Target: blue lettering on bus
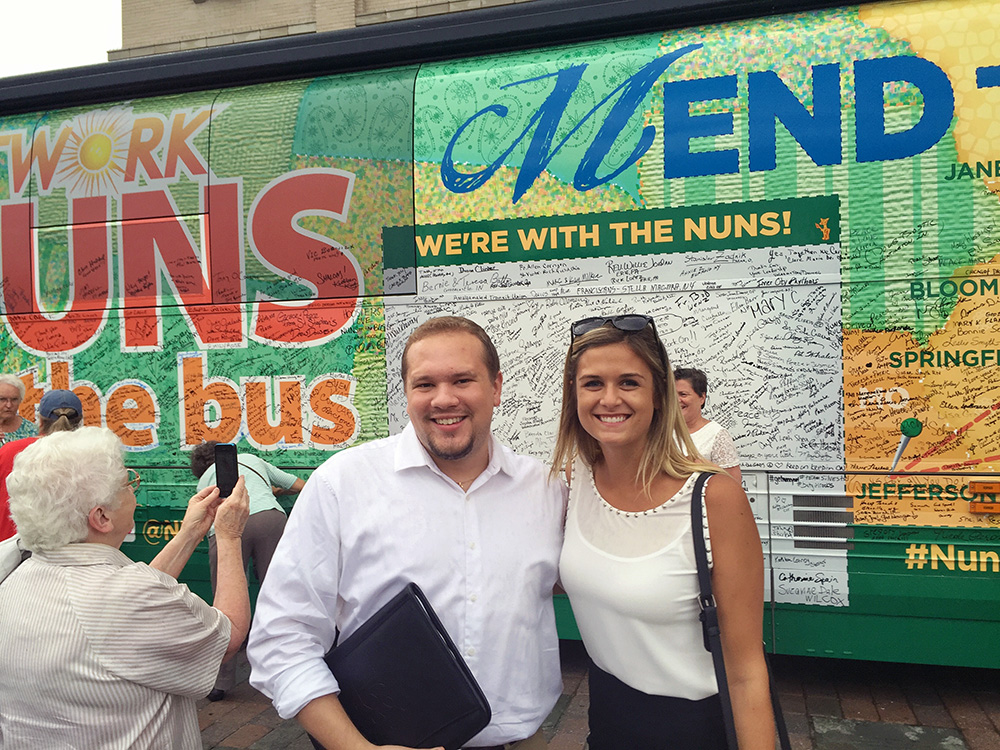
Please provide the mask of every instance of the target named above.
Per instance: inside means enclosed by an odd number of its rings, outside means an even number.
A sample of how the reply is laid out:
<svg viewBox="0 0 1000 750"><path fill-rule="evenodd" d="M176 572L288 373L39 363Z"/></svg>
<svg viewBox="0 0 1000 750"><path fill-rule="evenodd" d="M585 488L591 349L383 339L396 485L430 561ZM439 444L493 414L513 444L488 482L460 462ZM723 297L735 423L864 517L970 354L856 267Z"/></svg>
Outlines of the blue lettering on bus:
<svg viewBox="0 0 1000 750"><path fill-rule="evenodd" d="M668 178L734 173L739 172L739 153L737 149L713 150L691 153L688 144L692 138L733 134L733 117L731 111L697 115L690 115L691 104L700 101L709 101L737 97L737 76L730 76L677 81L664 84L664 178Z"/></svg>
<svg viewBox="0 0 1000 750"><path fill-rule="evenodd" d="M528 145L513 189L512 202L517 203L546 169L556 154L600 109L605 111L601 124L576 169L573 182L575 189L584 192L614 180L647 152L656 135L656 125L643 126L628 157L608 174L599 175L597 170L657 81L675 61L703 47L694 43L652 60L624 81L586 113L557 143L554 136L589 64L584 63L501 86L500 91L553 78L553 88L503 154L477 171L466 172L458 170L453 157L457 146L470 127L487 117L508 118L509 108L501 104L485 106L457 127L441 158L441 183L453 193L469 193L485 185L525 139ZM933 148L947 132L954 116L954 93L946 73L933 62L914 56L898 56L854 61L855 158L858 163L905 159ZM776 122L780 121L813 162L820 167L843 163L841 65L831 63L812 66L812 104L810 112L773 70L750 72L747 79L749 170L755 172L776 169ZM691 138L733 135L733 112L691 113L693 103L738 97L738 76L726 76L665 82L663 89L663 172L665 179L739 173L740 153L738 148L690 152ZM891 82L907 82L919 91L923 105L918 121L903 131L885 132L885 88ZM977 83L980 89L1000 85L1000 67L977 67Z"/></svg>
<svg viewBox="0 0 1000 750"><path fill-rule="evenodd" d="M483 108L459 126L442 155L441 176L443 185L454 193L472 192L487 182L523 139L534 129L515 184L512 203L516 203L532 185L561 147L602 107L613 99L617 98L576 170L574 184L578 190L588 190L610 181L637 161L648 149L655 137L655 126L645 126L631 154L617 169L603 177L597 177L596 170L636 108L659 78L674 61L703 45L693 44L653 60L627 79L583 116L559 143L552 147L554 136L569 102L579 84L587 64L574 65L557 72L504 85L501 90L554 77L556 82L551 92L507 150L480 171L468 173L456 170L452 154L459 140L468 127L479 118L490 114L503 118L508 115L508 108L502 105L493 105Z"/></svg>
<svg viewBox="0 0 1000 750"><path fill-rule="evenodd" d="M914 156L931 148L946 134L954 115L954 95L946 73L932 62L918 57L903 56L856 61L854 66L855 78L855 107L858 114L856 123L857 159L858 163L901 159ZM905 81L917 87L923 96L923 111L917 123L907 130L893 133L885 133L884 100L885 84L895 81Z"/></svg>

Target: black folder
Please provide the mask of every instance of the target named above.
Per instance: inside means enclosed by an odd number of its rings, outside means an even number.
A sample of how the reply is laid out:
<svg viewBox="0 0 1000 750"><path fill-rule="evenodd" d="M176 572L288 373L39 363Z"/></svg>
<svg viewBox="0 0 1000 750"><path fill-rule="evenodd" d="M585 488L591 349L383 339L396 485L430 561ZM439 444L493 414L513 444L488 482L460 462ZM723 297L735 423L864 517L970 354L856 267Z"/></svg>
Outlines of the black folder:
<svg viewBox="0 0 1000 750"><path fill-rule="evenodd" d="M457 750L489 724L491 711L486 697L423 593L415 583L409 583L405 588L327 655L326 661L342 689L339 698L349 717L367 740L377 745L393 744L416 748L444 747L448 750Z"/></svg>

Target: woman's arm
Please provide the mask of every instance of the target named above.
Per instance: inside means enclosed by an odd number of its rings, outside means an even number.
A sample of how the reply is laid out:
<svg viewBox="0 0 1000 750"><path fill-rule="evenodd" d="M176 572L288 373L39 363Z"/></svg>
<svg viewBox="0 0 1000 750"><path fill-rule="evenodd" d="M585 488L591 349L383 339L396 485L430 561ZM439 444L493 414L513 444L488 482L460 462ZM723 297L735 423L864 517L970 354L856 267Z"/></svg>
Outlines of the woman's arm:
<svg viewBox="0 0 1000 750"><path fill-rule="evenodd" d="M190 499L179 531L150 562L151 567L166 573L177 580L190 557L211 526L220 502L218 490L214 485L201 490Z"/></svg>
<svg viewBox="0 0 1000 750"><path fill-rule="evenodd" d="M305 481L300 478L296 478L291 487L286 489L275 486L272 486L272 491L276 496L299 494L304 487Z"/></svg>
<svg viewBox="0 0 1000 750"><path fill-rule="evenodd" d="M741 487L729 476L721 474L711 478L706 487L705 506L708 519L713 562L712 583L718 610L727 678L740 750L774 750L775 734L769 680L763 651L762 636L764 569L761 543L749 502Z"/></svg>
<svg viewBox="0 0 1000 750"><path fill-rule="evenodd" d="M216 587L213 606L227 616L231 623L231 635L224 662L237 653L249 630L250 622L250 608L244 561L242 555L241 538L249 513L249 501L244 478L240 476L230 496L220 504L215 515L215 528L217 559Z"/></svg>

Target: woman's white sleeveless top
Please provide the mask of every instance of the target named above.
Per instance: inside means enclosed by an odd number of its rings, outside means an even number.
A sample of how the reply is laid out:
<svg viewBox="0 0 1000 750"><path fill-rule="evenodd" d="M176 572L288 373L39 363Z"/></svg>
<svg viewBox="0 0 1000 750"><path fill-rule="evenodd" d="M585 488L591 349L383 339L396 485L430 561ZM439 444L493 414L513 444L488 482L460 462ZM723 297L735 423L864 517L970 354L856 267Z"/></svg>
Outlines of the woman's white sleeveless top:
<svg viewBox="0 0 1000 750"><path fill-rule="evenodd" d="M646 512L623 512L608 504L598 493L591 469L578 460L573 469L565 539L560 562L561 583L567 593L586 648L596 665L637 690L650 694L698 700L718 693L711 655L704 647L698 602L697 570L691 535L691 498L696 475L692 475L672 498ZM704 522L706 543L712 562L706 518Z"/></svg>

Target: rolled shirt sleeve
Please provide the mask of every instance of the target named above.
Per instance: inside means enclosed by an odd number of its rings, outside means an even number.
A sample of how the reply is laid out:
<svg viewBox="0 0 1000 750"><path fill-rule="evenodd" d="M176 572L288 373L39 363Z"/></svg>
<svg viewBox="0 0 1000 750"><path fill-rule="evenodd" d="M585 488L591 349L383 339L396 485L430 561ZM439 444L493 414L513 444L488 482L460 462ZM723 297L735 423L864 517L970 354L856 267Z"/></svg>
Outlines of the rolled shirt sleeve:
<svg viewBox="0 0 1000 750"><path fill-rule="evenodd" d="M336 606L340 573L340 540L336 497L323 480L314 474L301 493L277 548L258 598L247 651L252 668L250 683L271 699L278 714L285 719L295 717L312 699L339 692L339 685L323 659L335 641Z"/></svg>
<svg viewBox="0 0 1000 750"><path fill-rule="evenodd" d="M261 591L247 652L252 666L251 684L271 698L280 716L289 719L315 698L340 691L324 660L338 627L342 638L348 637L410 581L420 585L481 686L494 712L491 722L470 744L490 746L522 739L536 731L561 694L557 636L552 601L561 544L565 489L561 482L548 482L548 470L534 458L520 457L493 440L490 463L466 492L440 471L408 425L401 434L357 446L332 456L311 475L293 510Z"/></svg>

